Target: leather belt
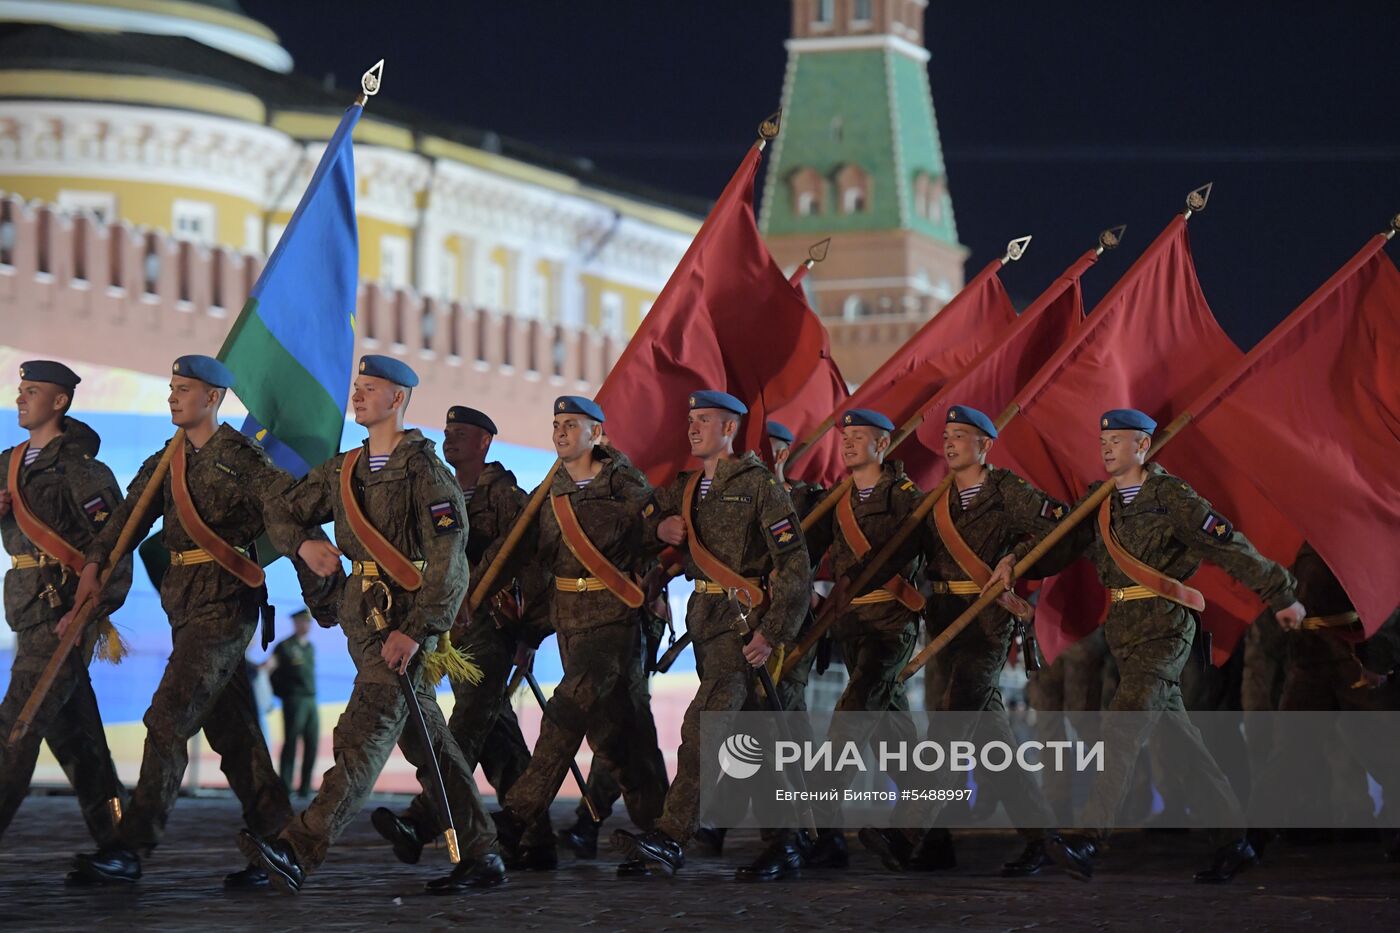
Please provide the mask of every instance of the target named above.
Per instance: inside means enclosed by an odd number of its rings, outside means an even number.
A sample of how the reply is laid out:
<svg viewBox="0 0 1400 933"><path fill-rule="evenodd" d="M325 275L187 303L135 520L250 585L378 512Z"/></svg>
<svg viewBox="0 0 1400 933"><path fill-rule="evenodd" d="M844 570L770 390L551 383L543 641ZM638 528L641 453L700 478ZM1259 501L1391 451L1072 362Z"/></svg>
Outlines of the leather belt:
<svg viewBox="0 0 1400 933"><path fill-rule="evenodd" d="M557 591L562 592L580 593L605 591L608 589L606 585L601 579L594 577L579 577L575 578L561 577L555 577L555 586Z"/></svg>
<svg viewBox="0 0 1400 933"><path fill-rule="evenodd" d="M1153 598L1164 598L1158 593L1142 585L1131 585L1133 586L1108 588L1111 601L1115 603Z"/></svg>
<svg viewBox="0 0 1400 933"><path fill-rule="evenodd" d="M387 575L381 572L375 561L351 561L351 576L358 576L368 578L376 578ZM423 560L413 560L413 565L420 571L424 570L427 562Z"/></svg>
<svg viewBox="0 0 1400 933"><path fill-rule="evenodd" d="M169 552L171 566L183 566L210 563L214 563L215 559L209 552L202 548L195 548L190 550ZM248 549L239 547L234 549L246 557L249 553Z"/></svg>
<svg viewBox="0 0 1400 933"><path fill-rule="evenodd" d="M694 590L696 594L716 596L729 596L729 590L719 584L709 580L697 579L694 583ZM762 581L745 578L747 582L756 589L762 589Z"/></svg>
<svg viewBox="0 0 1400 933"><path fill-rule="evenodd" d="M889 591L882 588L862 596L854 598L850 601L850 606L861 606L878 604L895 601L897 597Z"/></svg>
<svg viewBox="0 0 1400 933"><path fill-rule="evenodd" d="M935 594L948 594L964 596L977 596L981 594L981 587L972 580L960 580L944 581L930 581L931 591Z"/></svg>
<svg viewBox="0 0 1400 933"><path fill-rule="evenodd" d="M60 562L44 553L11 555L12 569L20 570L37 569L48 566L58 566Z"/></svg>

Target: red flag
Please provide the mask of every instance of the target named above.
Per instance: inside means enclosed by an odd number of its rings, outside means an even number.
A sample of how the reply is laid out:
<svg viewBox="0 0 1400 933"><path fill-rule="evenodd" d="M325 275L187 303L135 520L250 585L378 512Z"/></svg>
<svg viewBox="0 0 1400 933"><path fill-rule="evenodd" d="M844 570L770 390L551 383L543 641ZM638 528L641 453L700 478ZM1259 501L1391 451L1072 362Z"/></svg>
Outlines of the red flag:
<svg viewBox="0 0 1400 933"><path fill-rule="evenodd" d="M1254 348L1241 365L1212 385L1190 409L1195 420L1182 439L1195 435L1211 443L1225 461L1248 477L1301 532L1334 571L1358 612L1369 637L1400 603L1400 574L1395 573L1395 555L1400 547L1400 362L1400 271L1383 251L1387 238L1379 234Z"/></svg>
<svg viewBox="0 0 1400 933"><path fill-rule="evenodd" d="M736 171L636 333L595 396L607 413L609 438L632 458L654 484L667 481L687 465L690 455L684 426L690 393L701 388L724 389L744 401L751 408L737 448L763 449L767 409L779 407L800 392L821 352L823 329L803 298L778 267L759 235L752 207L754 181L762 154L755 144Z"/></svg>
<svg viewBox="0 0 1400 933"><path fill-rule="evenodd" d="M1097 252L1089 250L1061 274L992 345L985 348L961 372L951 378L930 402L916 435L899 448L898 455L904 461L907 474L925 489L934 487L947 472L942 439L946 409L956 403L980 409L995 419L1013 399L1017 392L1068 339L1083 320L1082 274L1098 260ZM1016 457L1016 451L1004 448L999 440L991 458L996 464L1010 467L1035 482Z"/></svg>
<svg viewBox="0 0 1400 933"><path fill-rule="evenodd" d="M874 373L858 387L849 400L849 407L871 408L884 414L897 425L905 423L952 377L961 372L985 349L995 343L1016 318L1015 310L997 274L1002 266L1001 260L990 263Z"/></svg>
<svg viewBox="0 0 1400 933"><path fill-rule="evenodd" d="M1056 489L1047 482L1047 490L1072 501L1082 495L1091 481L1105 478L1099 453L1097 415L1109 407L1135 407L1165 423L1214 381L1219 373L1232 370L1243 357L1214 319L1196 278L1184 217L1172 221L1088 317L1076 337L1056 354L1015 400L1022 412L1007 432L1008 448L1048 452L1069 489ZM1164 465L1179 470L1270 557L1288 560L1299 539L1243 475L1230 471L1204 447L1183 436L1164 451ZM1037 610L1037 634L1049 659L1093 629L1102 618L1102 586L1086 591L1078 587L1070 599L1054 592L1064 581L1057 578L1044 588ZM1261 607L1259 600L1219 573L1205 569L1191 581L1206 594L1208 608L1203 621L1216 635L1218 658L1229 651ZM1091 607L1087 600L1092 594L1101 602Z"/></svg>
<svg viewBox="0 0 1400 933"><path fill-rule="evenodd" d="M847 385L830 353L829 338L824 329L821 355L804 386L795 397L779 408L769 411L768 416L789 428L797 439L805 438L833 412L845 406L849 395ZM792 468L786 478L791 481L802 479L829 488L844 479L845 469L840 454L840 434L834 430L828 430Z"/></svg>

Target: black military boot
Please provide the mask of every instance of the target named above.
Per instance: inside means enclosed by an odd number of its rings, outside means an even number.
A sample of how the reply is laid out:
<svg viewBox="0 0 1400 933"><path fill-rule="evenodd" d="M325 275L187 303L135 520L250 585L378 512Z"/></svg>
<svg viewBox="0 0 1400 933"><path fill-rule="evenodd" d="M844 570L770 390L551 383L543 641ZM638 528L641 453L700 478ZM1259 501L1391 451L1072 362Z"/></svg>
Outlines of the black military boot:
<svg viewBox="0 0 1400 933"><path fill-rule="evenodd" d="M892 871L904 871L908 866L912 851L912 844L905 833L896 829L881 829L869 827L860 830L858 834L859 839L866 849L879 857L885 868Z"/></svg>
<svg viewBox="0 0 1400 933"><path fill-rule="evenodd" d="M749 865L736 870L735 880L743 882L763 882L798 876L807 863L804 847L805 840L797 833L786 831L779 833L757 859Z"/></svg>
<svg viewBox="0 0 1400 933"><path fill-rule="evenodd" d="M250 864L243 869L226 875L223 881L223 887L228 890L262 889L268 887L269 881L267 874L258 864Z"/></svg>
<svg viewBox="0 0 1400 933"><path fill-rule="evenodd" d="M74 871L86 881L102 883L132 883L140 879L142 874L140 858L131 850L119 847L106 847L93 854L75 854L72 864Z"/></svg>
<svg viewBox="0 0 1400 933"><path fill-rule="evenodd" d="M1265 850L1278 838L1277 830L1251 829L1246 832L1245 839L1255 851L1256 859L1262 862Z"/></svg>
<svg viewBox="0 0 1400 933"><path fill-rule="evenodd" d="M509 810L504 809L490 813L495 826L499 851L505 864L524 860L522 840L527 828L527 823Z"/></svg>
<svg viewBox="0 0 1400 933"><path fill-rule="evenodd" d="M698 827L692 838L692 843L699 847L701 854L717 857L722 855L727 832L726 828Z"/></svg>
<svg viewBox="0 0 1400 933"><path fill-rule="evenodd" d="M841 829L820 829L812 842L807 855L807 866L811 868L824 868L843 869L849 866L849 854L846 837Z"/></svg>
<svg viewBox="0 0 1400 933"><path fill-rule="evenodd" d="M1091 879L1093 871L1093 862L1098 850L1094 841L1084 836L1075 834L1057 835L1049 836L1045 843L1046 850L1052 860L1076 880L1086 882Z"/></svg>
<svg viewBox="0 0 1400 933"><path fill-rule="evenodd" d="M558 855L556 846L552 842L547 844L533 845L522 845L516 853L509 859L505 861L506 869L513 871L552 871L558 869Z"/></svg>
<svg viewBox="0 0 1400 933"><path fill-rule="evenodd" d="M559 830L557 834L558 842L574 853L578 859L592 860L597 858L598 826L585 816L580 816L572 827Z"/></svg>
<svg viewBox="0 0 1400 933"><path fill-rule="evenodd" d="M381 837L392 844L394 854L402 863L415 864L419 862L425 843L416 821L398 816L385 806L374 809L371 818L372 824Z"/></svg>
<svg viewBox="0 0 1400 933"><path fill-rule="evenodd" d="M612 838L613 845L619 848L631 859L636 859L645 862L649 868L655 868L668 877L684 866L685 859L682 845L663 831L653 829L638 835L621 829L614 831Z"/></svg>
<svg viewBox="0 0 1400 933"><path fill-rule="evenodd" d="M1198 883L1218 884L1230 881L1236 874L1257 863L1258 859L1254 850L1246 839L1242 838L1218 848L1212 863L1208 868L1195 873L1194 880Z"/></svg>
<svg viewBox="0 0 1400 933"><path fill-rule="evenodd" d="M621 878L644 878L651 877L653 873L647 862L639 858L632 857L625 860L618 865L616 871L617 876Z"/></svg>
<svg viewBox="0 0 1400 933"><path fill-rule="evenodd" d="M1023 851L1017 858L1002 865L1000 875L1008 878L1032 876L1036 874L1051 861L1046 851L1044 840L1040 839L1034 839L1027 842Z"/></svg>
<svg viewBox="0 0 1400 933"><path fill-rule="evenodd" d="M258 865L265 871L272 886L285 893L297 894L304 881L305 873L289 843L279 838L264 841L245 829L238 834L237 841L239 849L253 863Z"/></svg>
<svg viewBox="0 0 1400 933"><path fill-rule="evenodd" d="M919 871L931 871L948 870L956 867L956 858L951 833L945 828L933 828L928 830L908 860L907 869Z"/></svg>
<svg viewBox="0 0 1400 933"><path fill-rule="evenodd" d="M474 859L465 859L456 865L450 875L430 881L425 885L425 889L429 894L444 895L463 893L474 888L487 888L499 885L506 881L506 867L501 857L494 853L488 853Z"/></svg>

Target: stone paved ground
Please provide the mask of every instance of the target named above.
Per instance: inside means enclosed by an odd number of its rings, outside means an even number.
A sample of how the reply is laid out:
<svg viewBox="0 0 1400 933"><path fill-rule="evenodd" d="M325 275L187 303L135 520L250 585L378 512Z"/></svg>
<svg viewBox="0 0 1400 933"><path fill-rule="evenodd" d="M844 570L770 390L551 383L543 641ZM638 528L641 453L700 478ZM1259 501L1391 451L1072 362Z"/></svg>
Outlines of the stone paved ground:
<svg viewBox="0 0 1400 933"><path fill-rule="evenodd" d="M544 875L514 874L504 887L475 895L445 898L422 894L422 882L447 870L444 850L428 850L419 866L400 865L377 838L366 817L355 824L299 897L263 892L228 895L218 885L222 873L241 866L232 839L239 825L238 806L229 798L182 799L172 816L166 843L146 865L147 877L134 888L91 891L62 885L71 852L91 848L70 796L31 796L0 847L0 927L8 929L206 930L231 929L335 931L397 927L418 930L475 927L489 929L735 929L746 924L763 931L794 928L972 930L1187 930L1388 930L1400 924L1400 866L1381 861L1377 842L1275 848L1267 862L1228 887L1206 888L1192 884L1189 875L1208 852L1203 835L1119 835L1094 882L1082 885L1052 871L1032 879L1009 883L995 876L995 869L1018 845L1012 835L966 835L959 842L960 868L947 873L892 876L862 851L856 851L850 871L809 873L804 880L759 886L734 884L731 870L760 850L756 832L738 833L724 859L697 857L674 881L626 881L615 878L611 853L592 863L565 857L560 872ZM571 817L571 808L563 802L555 808L557 825Z"/></svg>

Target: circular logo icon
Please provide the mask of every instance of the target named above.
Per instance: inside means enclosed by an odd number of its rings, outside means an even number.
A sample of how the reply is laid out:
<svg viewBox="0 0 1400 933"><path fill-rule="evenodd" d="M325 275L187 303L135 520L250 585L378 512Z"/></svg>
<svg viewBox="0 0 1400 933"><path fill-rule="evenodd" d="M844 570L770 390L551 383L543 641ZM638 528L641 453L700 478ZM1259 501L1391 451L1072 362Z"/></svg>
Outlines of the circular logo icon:
<svg viewBox="0 0 1400 933"><path fill-rule="evenodd" d="M739 733L730 736L722 745L718 754L719 763L723 773L732 778L740 780L752 777L760 768L763 756L760 744L755 738L747 734Z"/></svg>

